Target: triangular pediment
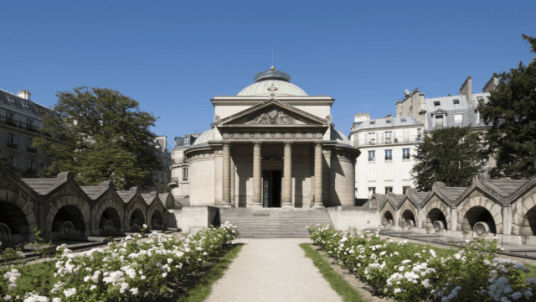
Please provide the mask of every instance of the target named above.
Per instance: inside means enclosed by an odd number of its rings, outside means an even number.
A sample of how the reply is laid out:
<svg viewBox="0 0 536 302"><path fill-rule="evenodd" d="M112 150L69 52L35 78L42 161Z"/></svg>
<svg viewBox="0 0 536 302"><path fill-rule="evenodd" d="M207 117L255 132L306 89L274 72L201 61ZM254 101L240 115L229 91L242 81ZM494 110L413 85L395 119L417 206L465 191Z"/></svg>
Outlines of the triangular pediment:
<svg viewBox="0 0 536 302"><path fill-rule="evenodd" d="M327 120L318 117L280 101L276 100L269 100L221 120L217 124L218 127L233 126L299 126L330 126Z"/></svg>

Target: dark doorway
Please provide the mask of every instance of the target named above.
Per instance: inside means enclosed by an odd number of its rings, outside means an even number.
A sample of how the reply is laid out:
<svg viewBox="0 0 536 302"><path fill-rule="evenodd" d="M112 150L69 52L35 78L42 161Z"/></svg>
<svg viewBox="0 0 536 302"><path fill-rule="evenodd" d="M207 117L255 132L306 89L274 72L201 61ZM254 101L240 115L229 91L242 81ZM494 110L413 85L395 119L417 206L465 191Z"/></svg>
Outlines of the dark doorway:
<svg viewBox="0 0 536 302"><path fill-rule="evenodd" d="M282 171L278 170L263 170L263 207L281 207L281 189Z"/></svg>

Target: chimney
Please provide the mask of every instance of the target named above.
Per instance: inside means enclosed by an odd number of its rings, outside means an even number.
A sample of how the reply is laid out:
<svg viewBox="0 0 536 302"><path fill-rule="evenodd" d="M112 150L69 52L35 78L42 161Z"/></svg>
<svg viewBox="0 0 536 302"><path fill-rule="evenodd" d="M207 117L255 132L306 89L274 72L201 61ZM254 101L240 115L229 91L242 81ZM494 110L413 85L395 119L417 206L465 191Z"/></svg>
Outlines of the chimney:
<svg viewBox="0 0 536 302"><path fill-rule="evenodd" d="M31 93L27 90L20 90L17 94L17 96L27 100L30 100Z"/></svg>
<svg viewBox="0 0 536 302"><path fill-rule="evenodd" d="M369 113L359 113L354 116L354 122L362 122L367 121L371 118L370 117Z"/></svg>
<svg viewBox="0 0 536 302"><path fill-rule="evenodd" d="M483 89L483 92L491 93L492 92L497 88L498 84L498 79L494 74L491 79L487 82Z"/></svg>
<svg viewBox="0 0 536 302"><path fill-rule="evenodd" d="M472 103L472 79L469 75L467 78L460 89L460 95L465 95L468 103Z"/></svg>

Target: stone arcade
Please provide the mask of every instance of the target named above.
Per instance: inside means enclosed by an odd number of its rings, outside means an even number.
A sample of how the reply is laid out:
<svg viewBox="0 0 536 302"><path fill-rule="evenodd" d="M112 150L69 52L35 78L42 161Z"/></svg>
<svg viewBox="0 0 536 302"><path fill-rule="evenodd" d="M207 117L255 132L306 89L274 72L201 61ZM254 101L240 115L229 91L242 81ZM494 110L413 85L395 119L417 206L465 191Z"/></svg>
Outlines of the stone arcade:
<svg viewBox="0 0 536 302"><path fill-rule="evenodd" d="M451 237L469 239L478 236L497 237L502 244L527 244L536 245L536 176L530 179L518 180L494 180L483 174L469 187L446 187L444 183L439 182L435 184L430 192L417 192L412 188L404 195L390 193L386 195L376 194L370 198L370 208L378 210L382 227L387 228L410 230L417 233L433 233Z"/></svg>
<svg viewBox="0 0 536 302"><path fill-rule="evenodd" d="M215 96L211 101L215 109L214 122L209 130L199 136L193 146L184 152L190 166L190 206L206 206L252 208L322 208L332 206L354 206L354 173L355 161L359 153L343 134L334 129L330 113L334 99L328 96L308 96L302 89L291 83L289 74L273 68L255 75L255 83L245 88L236 96Z"/></svg>
<svg viewBox="0 0 536 302"><path fill-rule="evenodd" d="M67 239L86 240L89 235L102 236L115 235L139 230L143 224L147 224L149 229L165 229L173 216L168 215L168 208L173 208L174 202L172 195L168 193L162 194L140 194L137 188L132 188L128 191L117 191L110 182L104 182L97 186L79 186L74 179L73 173L62 172L55 178L40 178L22 179L17 177L5 159L0 157L0 241L6 246L36 240L32 230L37 226L42 231L46 240Z"/></svg>

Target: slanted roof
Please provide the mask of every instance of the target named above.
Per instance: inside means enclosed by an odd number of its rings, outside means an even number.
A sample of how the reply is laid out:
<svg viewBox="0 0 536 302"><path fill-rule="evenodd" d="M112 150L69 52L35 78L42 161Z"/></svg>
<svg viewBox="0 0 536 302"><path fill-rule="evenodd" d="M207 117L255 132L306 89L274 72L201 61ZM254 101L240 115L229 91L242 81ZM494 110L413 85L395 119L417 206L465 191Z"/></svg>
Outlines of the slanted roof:
<svg viewBox="0 0 536 302"><path fill-rule="evenodd" d="M24 182L36 192L40 195L46 195L50 193L54 190L75 177L69 172L61 172L54 178L22 178L21 180Z"/></svg>
<svg viewBox="0 0 536 302"><path fill-rule="evenodd" d="M486 104L489 100L490 93L480 93L472 95L472 102L467 102L467 99L465 95L450 96L444 97L425 99L424 108L427 112L426 117L429 127L433 130L434 120L434 115L443 114L443 119L446 127L458 126L481 127L481 125L476 112L478 105L481 99ZM456 120L455 115L461 115L461 122ZM454 104L454 100L458 100L459 104ZM438 103L440 105L434 105Z"/></svg>
<svg viewBox="0 0 536 302"><path fill-rule="evenodd" d="M22 178L21 180L24 182L40 195L46 195L62 184L58 182L56 178Z"/></svg>
<svg viewBox="0 0 536 302"><path fill-rule="evenodd" d="M117 191L116 193L119 195L124 202L124 203L128 203L131 199L133 197L129 191Z"/></svg>
<svg viewBox="0 0 536 302"><path fill-rule="evenodd" d="M22 98L16 95L0 89L0 108L4 108L16 113L31 117L37 120L41 120L45 113L52 113L52 110L33 101Z"/></svg>
<svg viewBox="0 0 536 302"><path fill-rule="evenodd" d="M102 194L101 189L99 186L81 186L80 188L93 200L97 199Z"/></svg>
<svg viewBox="0 0 536 302"><path fill-rule="evenodd" d="M392 127L413 126L423 126L424 124L418 122L412 115L409 115L405 117L396 117L377 119L372 119L367 121L354 123L351 131L355 131L367 129L371 130L376 129ZM390 122L387 121L390 120Z"/></svg>
<svg viewBox="0 0 536 302"><path fill-rule="evenodd" d="M512 194L524 184L529 180L527 179L514 180L510 179L501 179L497 180L490 180L489 183L490 183L494 186L500 189L501 192L497 192L504 196Z"/></svg>
<svg viewBox="0 0 536 302"><path fill-rule="evenodd" d="M145 201L147 205L151 205L153 203L157 196L157 194L156 192L153 192L149 193L144 193L140 194Z"/></svg>

